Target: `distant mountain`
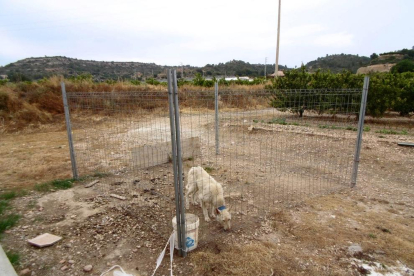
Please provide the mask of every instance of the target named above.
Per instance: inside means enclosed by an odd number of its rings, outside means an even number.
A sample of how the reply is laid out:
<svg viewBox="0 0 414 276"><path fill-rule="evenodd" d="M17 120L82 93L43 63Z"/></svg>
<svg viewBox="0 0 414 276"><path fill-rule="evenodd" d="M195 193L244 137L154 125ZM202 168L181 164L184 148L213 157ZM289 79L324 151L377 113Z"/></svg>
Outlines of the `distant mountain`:
<svg viewBox="0 0 414 276"><path fill-rule="evenodd" d="M12 76L16 74L28 80L35 80L54 75L62 75L66 77L77 76L83 74L91 74L94 80L99 81L110 79L136 79L140 80L153 77L160 79L165 78L167 69L177 69L177 74L179 78L183 69L185 77L193 77L198 73L206 76L244 76L255 77L264 75L265 64L252 64L242 61L234 60L216 65L212 64L208 64L203 67L197 67L188 65L180 66L166 66L158 65L154 63L102 61L84 60L77 59L59 56L47 57L28 58L12 63L0 68L0 75L5 75ZM274 73L274 65L269 64L267 67L267 74ZM286 67L280 66L280 70L286 69Z"/></svg>
<svg viewBox="0 0 414 276"><path fill-rule="evenodd" d="M315 72L319 69L324 70L330 70L331 72L338 73L344 70L350 70L353 74L357 72L358 68L369 65L371 60L369 57L347 54L338 54L334 55L326 55L326 57L321 57L316 60L308 62L306 65L307 69L311 72Z"/></svg>
<svg viewBox="0 0 414 276"><path fill-rule="evenodd" d="M397 72L414 71L414 49L408 50L410 49L403 49L398 51L382 53L378 55L374 53L370 56L371 60L369 65L358 69L357 73L362 74L366 74L372 72L386 72L395 71Z"/></svg>
<svg viewBox="0 0 414 276"><path fill-rule="evenodd" d="M132 79L136 79L144 77L157 76L158 74L165 73L165 70L173 67L157 65L153 63L129 62L111 62L87 60L83 60L58 56L53 57L48 57L28 58L12 63L0 68L0 75L11 75L15 73L19 73L30 79L34 80L55 75L62 75L66 77L77 76L83 74L91 74L95 80L116 79L121 78Z"/></svg>

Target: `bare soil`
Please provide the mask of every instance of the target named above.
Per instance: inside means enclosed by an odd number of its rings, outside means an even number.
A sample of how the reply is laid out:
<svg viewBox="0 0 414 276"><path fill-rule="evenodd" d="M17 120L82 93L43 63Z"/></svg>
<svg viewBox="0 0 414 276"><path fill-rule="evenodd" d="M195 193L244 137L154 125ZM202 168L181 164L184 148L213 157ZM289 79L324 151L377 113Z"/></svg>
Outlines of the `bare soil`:
<svg viewBox="0 0 414 276"><path fill-rule="evenodd" d="M193 164L211 167L213 176L223 183L228 204L232 206L232 231L223 231L216 222L205 223L200 208L193 205L189 211L200 217L199 247L186 258L174 257L174 275L362 275L377 264L376 273L399 275L414 275L414 148L397 146L398 141L413 141L413 135L389 135L379 134L372 130L364 134L357 187L349 189L350 171L342 172L338 164L348 168L352 158L355 132L341 129L322 129L316 125L270 125L262 122L269 114L252 113L251 118L246 120L247 115L231 118L230 122L223 121L221 125L221 152L219 156L214 155L214 136L204 136L200 156L184 162L186 173ZM123 154L114 147L97 157L111 156L118 172L101 178L91 176L71 189L44 193L33 191L12 201L13 209L9 210L22 216L17 226L6 231L1 241L6 250L19 252L21 259L17 271L27 268L32 269L32 275L98 275L113 265L118 264L133 275L151 275L157 258L172 231L171 220L175 213L172 169L169 163L147 169L135 170L124 169L118 156ZM5 190L18 187L28 188L35 184L59 178L70 178L70 163L65 130L57 128L53 131L1 135L0 141L0 189ZM189 137L205 133L214 134L211 116L194 118L189 111L183 118L183 137ZM28 244L26 240L46 232L62 236L63 240L50 247L38 249ZM168 131L164 132L166 119L146 119L147 129L158 133L158 141L164 141ZM168 254L156 275L169 275ZM354 243L360 245L363 252L351 253L347 248ZM77 135L81 144L94 139L93 133L88 136ZM97 119L96 125L108 126L114 122ZM100 182L90 188L84 188L84 184L96 179ZM93 264L92 273L83 273L83 266ZM126 139L131 133L121 129L117 134ZM125 201L111 197L111 193L126 196ZM319 171L322 177L315 179L308 177ZM96 158L91 158L84 162L93 166ZM271 142L273 137L279 137L281 143ZM302 158L294 158L293 154L303 153ZM277 152L281 158L275 158L272 152ZM333 151L323 150L336 145ZM102 132L96 131L96 137L101 137ZM192 127L187 132L185 125ZM113 141L128 141L122 138Z"/></svg>

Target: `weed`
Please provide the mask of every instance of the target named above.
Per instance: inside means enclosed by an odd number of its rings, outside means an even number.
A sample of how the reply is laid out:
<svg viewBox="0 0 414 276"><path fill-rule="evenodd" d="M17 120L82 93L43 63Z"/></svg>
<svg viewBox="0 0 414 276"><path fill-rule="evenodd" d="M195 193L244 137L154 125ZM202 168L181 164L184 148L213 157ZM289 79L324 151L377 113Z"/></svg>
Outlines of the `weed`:
<svg viewBox="0 0 414 276"><path fill-rule="evenodd" d="M384 129L383 129L381 130L376 131L376 133L384 134L393 135L407 135L409 131L403 130L400 132L392 130Z"/></svg>
<svg viewBox="0 0 414 276"><path fill-rule="evenodd" d="M4 210L10 209L10 206L9 201L15 198L16 197L25 195L27 192L23 190L21 191L11 191L0 194L0 215L1 215L6 211Z"/></svg>
<svg viewBox="0 0 414 276"><path fill-rule="evenodd" d="M346 130L356 131L359 130L355 127L348 126L347 128L346 126Z"/></svg>
<svg viewBox="0 0 414 276"><path fill-rule="evenodd" d="M0 200L9 200L14 199L14 198L23 196L27 195L28 192L25 190L15 190L7 192L0 194Z"/></svg>
<svg viewBox="0 0 414 276"><path fill-rule="evenodd" d="M368 126L366 126L365 128L364 126L364 131L367 132L368 132L372 129Z"/></svg>
<svg viewBox="0 0 414 276"><path fill-rule="evenodd" d="M7 257L12 265L15 266L19 264L20 260L20 256L18 252L8 251L6 253Z"/></svg>
<svg viewBox="0 0 414 276"><path fill-rule="evenodd" d="M52 181L53 188L54 187L58 189L68 189L72 187L75 180L73 179L67 179L65 180L56 180Z"/></svg>
<svg viewBox="0 0 414 276"><path fill-rule="evenodd" d="M368 236L371 238L375 239L376 238L377 238L375 234L370 233Z"/></svg>
<svg viewBox="0 0 414 276"><path fill-rule="evenodd" d="M5 200L0 200L0 215L4 213L4 211L10 208L9 205L9 203Z"/></svg>
<svg viewBox="0 0 414 276"><path fill-rule="evenodd" d="M258 123L258 120L254 119L253 121L254 123Z"/></svg>
<svg viewBox="0 0 414 276"><path fill-rule="evenodd" d="M270 121L268 121L268 124L274 124L287 125L288 123L286 122L286 118L274 118Z"/></svg>
<svg viewBox="0 0 414 276"><path fill-rule="evenodd" d="M204 169L207 173L211 173L214 169L215 168L209 167L204 167Z"/></svg>
<svg viewBox="0 0 414 276"><path fill-rule="evenodd" d="M10 214L12 215L3 216L5 217L0 218L0 234L4 232L6 230L16 225L20 217L21 216L14 214Z"/></svg>
<svg viewBox="0 0 414 276"><path fill-rule="evenodd" d="M0 195L0 199L5 200L10 200L16 197L17 195L18 194L14 191L9 191L11 192L7 192Z"/></svg>
<svg viewBox="0 0 414 276"><path fill-rule="evenodd" d="M34 188L36 191L43 192L48 192L52 190L52 189L56 189L63 190L71 188L76 180L74 179L66 179L62 180L58 179L59 180L52 180L54 181L38 184L36 184Z"/></svg>
<svg viewBox="0 0 414 276"><path fill-rule="evenodd" d="M322 129L341 129L343 128L333 125L319 125L318 127Z"/></svg>

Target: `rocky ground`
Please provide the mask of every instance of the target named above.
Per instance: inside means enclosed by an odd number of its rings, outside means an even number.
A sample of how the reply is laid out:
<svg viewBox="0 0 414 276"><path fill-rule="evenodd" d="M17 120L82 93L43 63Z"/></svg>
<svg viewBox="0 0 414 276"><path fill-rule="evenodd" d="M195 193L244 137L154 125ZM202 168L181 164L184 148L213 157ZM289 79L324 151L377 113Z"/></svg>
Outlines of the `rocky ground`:
<svg viewBox="0 0 414 276"><path fill-rule="evenodd" d="M211 168L210 174L223 183L227 203L233 206L232 231L223 231L217 222L205 223L200 208L195 206L188 211L200 216L199 247L185 258L174 255L174 275L366 275L414 275L414 188L414 148L397 146L397 142L412 140L412 134L394 135L376 133L373 129L365 134L361 156L360 171L357 186L351 189L344 184L348 178L336 178L334 173L346 176L350 172L339 172L337 156L347 156L348 136L354 136L355 132L342 129L313 128L307 125L273 125L250 122L243 119L234 125L222 123L223 152L220 158L213 155L214 144L202 143L201 156L184 162L185 173L193 164ZM125 170L109 175L95 175L75 183L74 187L66 190L52 190L44 192L31 190L26 194L11 201L12 207L7 212L21 215L18 225L4 232L1 242L6 251L18 252L21 262L15 269L25 275L99 275L114 265L120 265L129 273L135 275L151 275L157 259L172 231L171 220L175 213L171 162L138 172ZM31 152L37 154L36 147L54 139L56 133L45 133L25 138L27 149L8 148L16 137L12 135L2 137L1 150L5 154L3 160L13 162L12 155L19 160L28 159ZM27 240L45 232L60 236L62 240L51 246L39 249L29 244ZM278 169L271 164L278 164L280 168L292 168L290 175L307 176L302 179L286 178L282 175L272 179ZM266 143L257 150L255 141L269 141L270 135L278 135L285 143L278 144ZM306 172L322 168L326 178L308 179ZM168 254L156 275L169 275ZM48 150L44 166L50 162L67 166L67 160L46 160L54 153ZM272 149L285 154L283 159L275 159L268 153ZM288 154L292 153L307 153L300 163ZM332 145L331 140L339 145L333 152L323 151L325 145ZM284 184L286 188L279 190L263 183ZM316 154L322 154L327 160L318 164ZM88 189L85 185L95 180L100 181ZM206 120L204 127L209 130L211 121ZM341 185L322 186L332 181ZM10 171L5 179L12 179L14 174ZM53 150L59 151L58 144L53 144Z"/></svg>

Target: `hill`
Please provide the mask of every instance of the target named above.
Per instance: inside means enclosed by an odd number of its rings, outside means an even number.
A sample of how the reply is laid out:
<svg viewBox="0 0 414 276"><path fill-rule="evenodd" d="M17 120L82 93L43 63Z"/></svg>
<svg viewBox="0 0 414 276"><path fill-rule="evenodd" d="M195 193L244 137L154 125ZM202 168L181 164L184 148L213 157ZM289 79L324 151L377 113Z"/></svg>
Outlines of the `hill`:
<svg viewBox="0 0 414 276"><path fill-rule="evenodd" d="M358 69L357 73L362 74L366 74L370 72L398 72L402 73L408 71L414 72L414 49L411 50L407 49L403 49L398 51L382 53L378 56L375 52L371 56L371 61L369 66L362 67Z"/></svg>
<svg viewBox="0 0 414 276"><path fill-rule="evenodd" d="M165 78L167 69L177 69L178 77L181 77L181 72L183 69L185 77L193 77L198 73L208 76L248 76L250 77L263 76L265 64L252 64L238 60L233 60L225 63L213 64L208 64L203 67L196 67L188 65L180 66L168 66L158 65L154 63L130 62L125 62L84 60L59 56L47 57L28 58L12 63L0 68L0 75L7 75L9 79L26 80L36 80L56 75L62 75L66 77L78 76L82 74L92 74L94 81L102 81L110 79L135 79L140 80L153 77L160 79ZM274 65L269 64L266 71L271 74L274 70ZM282 70L287 68L280 66Z"/></svg>
<svg viewBox="0 0 414 276"><path fill-rule="evenodd" d="M371 59L368 57L356 55L346 54L337 54L335 55L326 55L326 57L321 57L316 60L308 62L306 65L307 69L311 72L315 72L319 69L324 70L329 70L334 73L338 73L344 70L348 70L352 72L352 73L356 73L358 69L363 66L369 65Z"/></svg>
<svg viewBox="0 0 414 276"><path fill-rule="evenodd" d="M100 81L100 80L126 78L127 79L138 79L144 77L148 77L162 73L170 67L157 65L154 63L128 62L109 62L103 61L83 60L58 56L54 57L48 57L28 58L12 63L0 68L0 75L8 75L10 79L15 75L22 75L31 80L35 80L56 75L62 75L66 77L77 76L83 74L91 74L95 80Z"/></svg>

